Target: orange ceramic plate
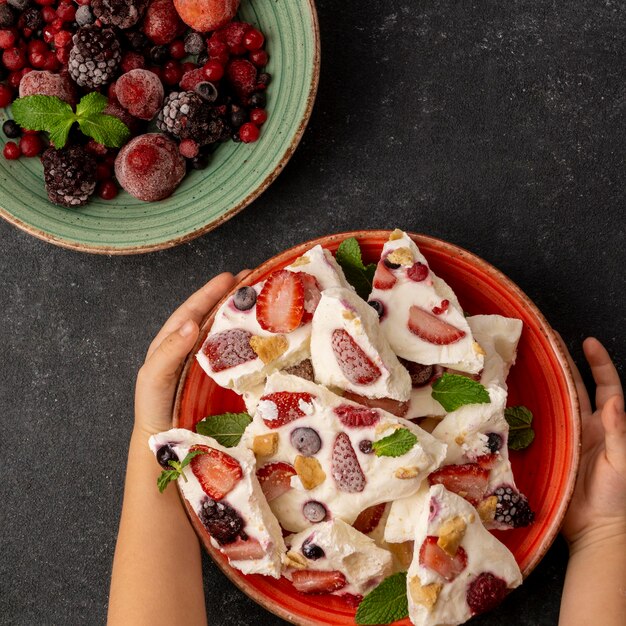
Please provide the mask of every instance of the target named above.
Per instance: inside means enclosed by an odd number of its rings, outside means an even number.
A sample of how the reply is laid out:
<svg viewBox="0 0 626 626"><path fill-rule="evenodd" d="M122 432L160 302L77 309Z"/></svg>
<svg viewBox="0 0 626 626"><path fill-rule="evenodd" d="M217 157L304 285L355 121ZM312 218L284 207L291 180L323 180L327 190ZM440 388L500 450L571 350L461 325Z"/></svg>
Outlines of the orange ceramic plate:
<svg viewBox="0 0 626 626"><path fill-rule="evenodd" d="M424 235L411 235L436 273L447 281L456 293L463 307L472 314L497 314L521 319L524 325L516 363L509 376L509 405L525 404L534 414L535 442L525 451L511 454L517 485L527 495L536 515L536 521L528 528L495 533L513 553L525 577L534 569L556 537L572 493L579 461L580 439L580 417L574 382L565 357L550 326L530 299L504 275L480 258L454 245ZM208 535L195 515L188 507L191 520L206 548L223 571L240 589L268 610L293 623L305 625L333 625L354 624L355 608L336 596L306 596L296 591L288 580L253 575L245 576L230 567L225 558L211 546ZM216 385L200 368L192 354L185 365L179 384L174 413L174 424L191 429L206 416L227 411L244 410L242 401L237 395ZM241 284L252 284L266 278L268 274L289 264L308 249L318 243L334 252L346 237L354 236L359 240L366 261L377 260L390 231L360 231L323 237L300 245L274 257L252 272ZM199 349L212 322L211 314L204 325L194 353ZM409 624L408 618L400 624Z"/></svg>

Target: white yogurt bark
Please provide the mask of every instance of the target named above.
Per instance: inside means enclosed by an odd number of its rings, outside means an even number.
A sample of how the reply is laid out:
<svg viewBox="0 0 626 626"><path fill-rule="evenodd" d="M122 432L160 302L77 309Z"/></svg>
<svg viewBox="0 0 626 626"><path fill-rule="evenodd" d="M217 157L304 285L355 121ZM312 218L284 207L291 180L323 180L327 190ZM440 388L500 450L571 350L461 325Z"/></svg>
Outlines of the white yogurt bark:
<svg viewBox="0 0 626 626"><path fill-rule="evenodd" d="M369 300L379 300L385 307L380 326L397 356L424 365L439 364L469 373L479 373L483 366L483 352L474 340L462 309L449 286L431 271L425 258L407 234L400 231L394 231L384 246L374 280L374 287ZM394 270L386 266L385 259L398 265Z"/></svg>
<svg viewBox="0 0 626 626"><path fill-rule="evenodd" d="M402 543L408 541L413 541L415 534L415 530L417 521L428 501L428 497L430 487L427 481L423 481L418 491L414 494L408 497L395 500L391 503L384 530L384 540L388 543Z"/></svg>
<svg viewBox="0 0 626 626"><path fill-rule="evenodd" d="M206 446L225 454L236 460L241 468L241 477L231 490L218 501L212 499L205 491L193 472L191 464L184 468L184 477L177 480L183 494L204 526L210 532L211 520L215 521L215 513L228 516L226 520L230 525L241 526L237 537L221 544L211 535L211 543L227 556L231 565L246 574L256 573L279 578L281 574L281 564L286 548L278 521L271 511L255 474L255 456L245 448L225 448L212 438L200 435L186 429L172 429L152 436L149 441L150 448L156 456L162 446L169 446L181 462L193 446ZM253 547L251 551L246 550L244 542ZM248 558L237 558L244 555Z"/></svg>
<svg viewBox="0 0 626 626"><path fill-rule="evenodd" d="M330 288L323 293L312 320L311 356L316 382L325 386L338 388L371 398L390 398L400 401L408 401L411 389L411 380L409 374L393 352L381 330L377 312L352 290L344 288Z"/></svg>
<svg viewBox="0 0 626 626"><path fill-rule="evenodd" d="M256 304L247 310L240 310L234 305L234 294L224 302L216 314L211 330L201 349L196 355L197 360L206 373L220 386L233 389L238 393L242 393L263 382L270 373L296 364L309 357L309 349L311 330L311 322L304 323L290 333L276 334L263 329L257 320L256 313ZM300 257L285 269L295 273L302 272L314 276L321 291L333 287L342 287L352 290L346 280L342 270L330 252L317 245ZM213 368L207 355L207 349L210 342L215 340L218 333L235 330L240 333L236 350L245 361L234 366L221 368L218 372ZM259 355L249 342L250 338L276 339L276 343L263 346L265 354ZM253 286L258 296L266 281L262 281Z"/></svg>
<svg viewBox="0 0 626 626"><path fill-rule="evenodd" d="M276 463L288 464L292 469L291 488L271 501L270 506L284 528L292 532L300 532L315 522L339 518L351 525L361 511L373 505L409 495L417 491L423 478L439 465L445 456L445 445L412 423L381 410L368 408L345 399L316 384L295 376L277 373L268 378L264 395L259 402L253 421L243 434L242 445L259 450L258 443L272 439L272 447L256 460L260 471ZM398 428L408 429L418 440L407 452L396 457L376 455L371 449L371 444L392 434Z"/></svg>
<svg viewBox="0 0 626 626"><path fill-rule="evenodd" d="M488 600L489 595L498 603L508 591L520 585L522 581L521 572L511 552L484 528L474 507L462 498L448 491L441 484L429 488L428 505L423 508L416 526L414 556L407 575L407 591L410 620L417 626L455 625L464 623L472 616L492 607Z"/></svg>
<svg viewBox="0 0 626 626"><path fill-rule="evenodd" d="M346 593L356 595L364 595L392 573L392 555L387 551L378 547L375 541L339 519L335 519L317 524L297 534L287 537L286 542L288 550L285 560L284 574L289 580L293 579L293 573L305 570L340 572L344 576L346 584L332 593L342 595Z"/></svg>

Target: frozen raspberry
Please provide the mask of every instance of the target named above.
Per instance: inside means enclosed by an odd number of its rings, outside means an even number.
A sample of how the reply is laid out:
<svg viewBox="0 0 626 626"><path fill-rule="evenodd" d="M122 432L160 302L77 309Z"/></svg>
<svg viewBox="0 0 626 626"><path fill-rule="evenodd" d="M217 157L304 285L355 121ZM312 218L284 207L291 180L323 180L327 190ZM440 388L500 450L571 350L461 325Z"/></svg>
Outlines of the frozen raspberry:
<svg viewBox="0 0 626 626"><path fill-rule="evenodd" d="M91 5L95 16L103 23L108 25L117 27L124 30L132 27L137 23L145 11L149 0L92 0Z"/></svg>
<svg viewBox="0 0 626 626"><path fill-rule="evenodd" d="M250 343L251 333L242 329L230 329L211 335L207 340L203 348L203 352L207 356L212 369L216 372L218 372L258 358L256 354L251 348Z"/></svg>
<svg viewBox="0 0 626 626"><path fill-rule="evenodd" d="M227 79L241 98L245 98L251 95L255 90L257 82L257 69L249 61L242 59L236 59L229 64L227 68Z"/></svg>
<svg viewBox="0 0 626 626"><path fill-rule="evenodd" d="M177 11L183 21L197 31L202 32L206 32L215 30L232 20L236 13L239 7L240 0L175 0L174 3Z"/></svg>
<svg viewBox="0 0 626 626"><path fill-rule="evenodd" d="M473 615L485 612L491 610L501 603L507 592L507 585L504 580L488 572L484 572L475 578L469 585L466 594L467 603Z"/></svg>
<svg viewBox="0 0 626 626"><path fill-rule="evenodd" d="M199 151L199 146L194 140L190 139L183 139L179 145L180 154L186 158L193 159L198 155Z"/></svg>
<svg viewBox="0 0 626 626"><path fill-rule="evenodd" d="M19 96L22 97L33 95L40 95L55 96L68 103L75 104L77 100L76 90L73 84L67 76L62 74L54 74L48 71L32 71L24 75L19 86Z"/></svg>
<svg viewBox="0 0 626 626"><path fill-rule="evenodd" d="M150 202L163 199L171 195L183 179L186 171L185 159L179 153L177 144L166 136L158 133L149 133L134 138L121 149L115 161L115 175L120 185L129 193L138 199Z"/></svg>
<svg viewBox="0 0 626 626"><path fill-rule="evenodd" d="M246 53L246 47L244 42L245 34L253 29L249 23L233 21L229 23L214 34L215 37L227 44L229 50L232 55L240 55Z"/></svg>
<svg viewBox="0 0 626 626"><path fill-rule="evenodd" d="M194 91L195 87L202 82L207 81L202 68L198 68L187 72L184 74L179 84L181 89L185 91Z"/></svg>
<svg viewBox="0 0 626 626"><path fill-rule="evenodd" d="M148 7L143 22L143 31L153 43L160 45L168 44L184 32L185 28L177 12L172 0L153 0Z"/></svg>
<svg viewBox="0 0 626 626"><path fill-rule="evenodd" d="M133 116L145 120L151 120L161 108L164 97L164 90L161 81L153 72L143 69L134 69L122 75L116 82L116 95L121 105Z"/></svg>

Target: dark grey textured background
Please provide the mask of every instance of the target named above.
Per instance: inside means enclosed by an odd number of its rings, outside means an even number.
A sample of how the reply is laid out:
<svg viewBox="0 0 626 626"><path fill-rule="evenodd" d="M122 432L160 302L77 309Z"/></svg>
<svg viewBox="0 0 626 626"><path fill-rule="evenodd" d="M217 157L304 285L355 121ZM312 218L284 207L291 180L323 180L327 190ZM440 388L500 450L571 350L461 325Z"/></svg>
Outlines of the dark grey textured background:
<svg viewBox="0 0 626 626"><path fill-rule="evenodd" d="M177 249L141 257L109 258L76 254L41 242L0 222L0 412L2 467L0 486L0 622L4 624L102 624L105 619L110 569L121 501L127 441L131 429L134 376L148 344L168 315L184 298L217 272L254 266L285 247L333 231L373 227L399 227L438 236L468 248L500 268L524 289L562 334L580 363L580 339L595 332L623 365L625 184L624 129L626 20L624 4L616 0L548 3L537 0L463 2L435 0L320 0L319 11L323 44L323 67L317 106L300 148L277 182L253 205L211 234ZM560 540L522 588L513 593L499 610L475 624L555 625L566 562L566 548ZM206 592L213 625L283 624L239 593L207 559L205 564Z"/></svg>

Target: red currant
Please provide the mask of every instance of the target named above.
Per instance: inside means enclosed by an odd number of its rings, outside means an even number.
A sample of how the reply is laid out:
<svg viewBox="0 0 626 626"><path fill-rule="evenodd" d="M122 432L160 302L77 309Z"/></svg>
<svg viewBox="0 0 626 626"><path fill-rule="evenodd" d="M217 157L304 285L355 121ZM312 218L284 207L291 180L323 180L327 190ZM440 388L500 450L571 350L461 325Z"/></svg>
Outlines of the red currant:
<svg viewBox="0 0 626 626"><path fill-rule="evenodd" d="M15 31L11 29L2 29L0 32L0 49L8 49L12 48L15 44L17 37Z"/></svg>
<svg viewBox="0 0 626 626"><path fill-rule="evenodd" d="M211 59L204 64L203 69L204 74L207 80L213 82L218 82L223 77L224 73L224 67L219 61Z"/></svg>
<svg viewBox="0 0 626 626"><path fill-rule="evenodd" d="M214 59L218 61L223 65L226 64L229 58L229 50L227 44L212 37L212 38L207 41L207 52L210 59Z"/></svg>
<svg viewBox="0 0 626 626"><path fill-rule="evenodd" d="M40 5L41 6L51 6L56 4L57 0L35 0L36 4Z"/></svg>
<svg viewBox="0 0 626 626"><path fill-rule="evenodd" d="M263 34L259 30L252 28L245 33L244 39L244 43L245 47L249 50L259 50L263 46L265 39Z"/></svg>
<svg viewBox="0 0 626 626"><path fill-rule="evenodd" d="M183 75L186 73L195 69L197 69L197 65L195 63L187 61L187 62L182 63L182 67Z"/></svg>
<svg viewBox="0 0 626 626"><path fill-rule="evenodd" d="M162 78L163 82L169 85L175 85L179 83L182 77L182 67L178 62L174 61L169 61L165 63L163 69Z"/></svg>
<svg viewBox="0 0 626 626"><path fill-rule="evenodd" d="M36 39L28 42L27 48L29 55L33 53L45 54L49 50L47 45L41 40Z"/></svg>
<svg viewBox="0 0 626 626"><path fill-rule="evenodd" d="M19 147L15 142L10 141L5 144L3 151L4 158L8 160L13 160L18 159L21 155L21 151Z"/></svg>
<svg viewBox="0 0 626 626"><path fill-rule="evenodd" d="M250 61L257 67L262 67L266 66L269 61L269 56L265 50L256 50L251 52L249 56Z"/></svg>
<svg viewBox="0 0 626 626"><path fill-rule="evenodd" d="M242 142L247 143L257 142L260 132L259 128L253 123L247 122L242 125L239 130L239 136Z"/></svg>
<svg viewBox="0 0 626 626"><path fill-rule="evenodd" d="M57 14L55 10L50 6L43 6L41 13L43 18L46 23L50 23L57 18Z"/></svg>
<svg viewBox="0 0 626 626"><path fill-rule="evenodd" d="M6 68L10 71L14 71L22 69L26 63L26 55L24 50L20 48L14 47L3 51L2 56L2 60Z"/></svg>
<svg viewBox="0 0 626 626"><path fill-rule="evenodd" d="M57 59L62 65L66 65L69 61L70 53L70 47L64 47L62 48L56 48L55 54Z"/></svg>
<svg viewBox="0 0 626 626"><path fill-rule="evenodd" d="M45 53L34 52L29 54L29 61L32 67L36 69L44 69L47 61L47 54Z"/></svg>
<svg viewBox="0 0 626 626"><path fill-rule="evenodd" d="M8 79L9 86L16 90L18 89L23 75L22 70L18 70L10 73Z"/></svg>
<svg viewBox="0 0 626 626"><path fill-rule="evenodd" d="M54 35L54 44L57 49L65 47L69 45L72 41L72 33L65 30L61 30Z"/></svg>
<svg viewBox="0 0 626 626"><path fill-rule="evenodd" d="M13 98L13 92L11 88L4 84L0 84L0 107L7 107L11 102Z"/></svg>
<svg viewBox="0 0 626 626"><path fill-rule="evenodd" d="M75 6L73 4L66 2L61 2L56 10L57 16L65 22L73 22L75 18L76 10Z"/></svg>
<svg viewBox="0 0 626 626"><path fill-rule="evenodd" d="M169 45L169 53L172 58L179 60L185 57L186 55L184 42L181 40L174 40Z"/></svg>
<svg viewBox="0 0 626 626"><path fill-rule="evenodd" d="M257 126L261 126L267 119L267 113L264 109L260 108L255 108L250 111L249 116L251 122Z"/></svg>
<svg viewBox="0 0 626 626"><path fill-rule="evenodd" d="M54 40L54 35L56 34L57 30L55 30L52 24L48 24L44 27L43 32L43 40L47 43L51 44Z"/></svg>
<svg viewBox="0 0 626 626"><path fill-rule="evenodd" d="M27 157L33 157L38 155L43 150L43 142L38 134L24 134L19 141L19 147L23 155Z"/></svg>
<svg viewBox="0 0 626 626"><path fill-rule="evenodd" d="M112 180L108 180L101 183L98 190L98 194L102 199L107 200L111 200L115 198L118 194L118 189L116 184Z"/></svg>
<svg viewBox="0 0 626 626"><path fill-rule="evenodd" d="M112 175L112 171L110 167L105 163L98 163L96 170L96 180L101 181L109 180Z"/></svg>
<svg viewBox="0 0 626 626"><path fill-rule="evenodd" d="M46 61L44 65L43 69L49 71L54 72L60 69L61 65L56 56L55 52L49 51L46 56Z"/></svg>

